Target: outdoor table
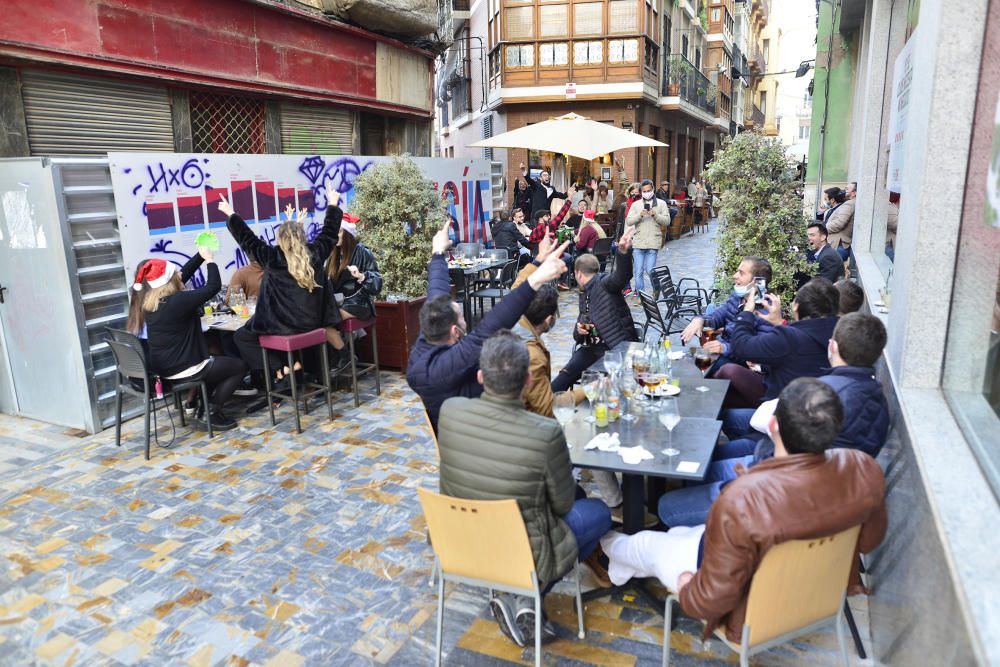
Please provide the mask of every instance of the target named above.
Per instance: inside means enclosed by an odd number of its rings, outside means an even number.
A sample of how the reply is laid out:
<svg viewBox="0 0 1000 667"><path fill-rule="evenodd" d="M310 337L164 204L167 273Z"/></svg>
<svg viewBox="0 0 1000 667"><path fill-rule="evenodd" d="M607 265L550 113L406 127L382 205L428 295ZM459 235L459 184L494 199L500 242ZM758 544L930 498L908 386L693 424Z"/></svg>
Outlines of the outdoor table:
<svg viewBox="0 0 1000 667"><path fill-rule="evenodd" d="M656 411L642 412L635 421L618 420L601 429L584 419L590 412L589 402L585 401L579 405L574 418L566 424L565 432L572 463L575 467L606 470L622 474L623 514L623 528L625 533L632 534L643 529L644 517L644 477L701 481L704 477L722 427L722 421L688 416L681 410L681 419L670 438L671 446L681 452L669 458L660 451L667 446L668 430L660 423ZM655 457L635 465L626 464L618 453L583 449L597 433L618 433L622 447L642 445ZM649 499L651 509L654 513L659 494Z"/></svg>
<svg viewBox="0 0 1000 667"><path fill-rule="evenodd" d="M249 319L232 314L228 315L222 315L202 316L201 321L203 331L212 330L218 331L235 332L244 326Z"/></svg>
<svg viewBox="0 0 1000 667"><path fill-rule="evenodd" d="M474 277L480 273L502 267L510 260L503 259L488 259L474 260L473 263L467 266L460 265L454 262L448 261L449 275L452 283L458 285L457 281L461 281L461 290L464 296L463 303L463 309L467 325L471 327L472 318L470 292L469 286Z"/></svg>

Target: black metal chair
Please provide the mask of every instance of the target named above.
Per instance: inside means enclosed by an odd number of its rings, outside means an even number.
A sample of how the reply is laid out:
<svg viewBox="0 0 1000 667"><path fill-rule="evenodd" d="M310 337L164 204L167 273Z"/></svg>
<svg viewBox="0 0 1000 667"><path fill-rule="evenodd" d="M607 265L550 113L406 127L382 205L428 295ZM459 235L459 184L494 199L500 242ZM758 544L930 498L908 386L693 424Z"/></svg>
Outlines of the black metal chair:
<svg viewBox="0 0 1000 667"><path fill-rule="evenodd" d="M661 266L653 269L650 275L654 288L659 290L658 302L665 303L669 308L681 310L690 309L696 309L698 313L702 312L709 302L709 296L707 291L701 287L698 281L692 278L683 278L675 284L672 279L669 267ZM686 283L693 283L695 287L684 287Z"/></svg>
<svg viewBox="0 0 1000 667"><path fill-rule="evenodd" d="M655 300L651 295L644 291L638 291L638 295L646 318L641 334L641 340L644 342L649 328L653 328L660 333L659 340L664 339L675 333L681 333L690 320L699 314L694 308L679 309L673 304L666 304L668 308L665 316L660 310L660 301Z"/></svg>
<svg viewBox="0 0 1000 667"><path fill-rule="evenodd" d="M485 299L491 300L491 309L495 304L496 300L503 298L509 291L517 275L519 264L518 259L509 260L509 261L501 267L495 278L488 282L485 287L473 291L470 295L470 299L474 299L478 302L480 314L483 312L483 304Z"/></svg>
<svg viewBox="0 0 1000 667"><path fill-rule="evenodd" d="M604 270L608 269L608 261L612 255L612 249L613 239L610 237L596 239L591 252L600 262Z"/></svg>
<svg viewBox="0 0 1000 667"><path fill-rule="evenodd" d="M155 397L153 383L148 370L140 339L127 331L108 329L110 335L105 339L116 362L117 382L116 386L115 439L116 446L121 446L122 405L125 394L136 396L143 401L144 413L145 460L150 460L150 415L156 408L153 402ZM196 388L200 389L209 436L214 437L211 421L206 383L200 380L190 381L172 381L160 379L164 383L163 392L174 394L174 403L179 406L179 393ZM185 425L183 410L179 410L181 425ZM143 390L137 389L140 382Z"/></svg>

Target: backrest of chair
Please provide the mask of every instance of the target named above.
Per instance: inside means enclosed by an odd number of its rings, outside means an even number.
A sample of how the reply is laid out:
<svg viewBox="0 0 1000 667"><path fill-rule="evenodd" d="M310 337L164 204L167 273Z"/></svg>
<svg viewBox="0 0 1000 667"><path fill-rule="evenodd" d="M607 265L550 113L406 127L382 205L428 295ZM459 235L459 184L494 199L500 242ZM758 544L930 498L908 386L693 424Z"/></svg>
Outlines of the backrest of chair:
<svg viewBox="0 0 1000 667"><path fill-rule="evenodd" d="M613 241L612 237L606 237L604 238L600 238L595 241L592 251L593 254L598 257L610 254Z"/></svg>
<svg viewBox="0 0 1000 667"><path fill-rule="evenodd" d="M104 340L108 343L115 360L118 372L125 378L143 380L147 378L146 364L142 354L141 348L125 342L120 342L112 337L108 337Z"/></svg>
<svg viewBox="0 0 1000 667"><path fill-rule="evenodd" d="M480 243L465 242L466 243L459 243L455 249L455 254L456 254L464 258L472 259L478 257L481 247L482 247Z"/></svg>
<svg viewBox="0 0 1000 667"><path fill-rule="evenodd" d="M444 573L498 584L527 591L533 590L532 574L534 567L532 552L525 527L516 500L483 501L460 499L417 488L425 516L432 545Z"/></svg>
<svg viewBox="0 0 1000 667"><path fill-rule="evenodd" d="M653 321L656 325L662 329L663 325L663 320L656 301L650 294L640 290L638 294L642 307L647 318Z"/></svg>
<svg viewBox="0 0 1000 667"><path fill-rule="evenodd" d="M672 298L676 292L672 279L669 267L665 266L661 266L653 269L650 273L650 279L659 289L661 294L661 298Z"/></svg>
<svg viewBox="0 0 1000 667"><path fill-rule="evenodd" d="M493 260L504 260L508 259L508 250L505 248L495 248L493 249L489 249L485 251L485 256Z"/></svg>
<svg viewBox="0 0 1000 667"><path fill-rule="evenodd" d="M105 330L114 340L131 345L140 351L143 349L141 340L138 336L126 330L106 327Z"/></svg>
<svg viewBox="0 0 1000 667"><path fill-rule="evenodd" d="M502 268L500 276L500 283L505 288L509 288L513 283L516 278L519 268L519 262L516 258L507 262Z"/></svg>
<svg viewBox="0 0 1000 667"><path fill-rule="evenodd" d="M793 540L774 546L766 553L751 582L745 622L750 628L749 642L752 647L837 614L842 604L861 526L854 526L832 536L805 540Z"/></svg>

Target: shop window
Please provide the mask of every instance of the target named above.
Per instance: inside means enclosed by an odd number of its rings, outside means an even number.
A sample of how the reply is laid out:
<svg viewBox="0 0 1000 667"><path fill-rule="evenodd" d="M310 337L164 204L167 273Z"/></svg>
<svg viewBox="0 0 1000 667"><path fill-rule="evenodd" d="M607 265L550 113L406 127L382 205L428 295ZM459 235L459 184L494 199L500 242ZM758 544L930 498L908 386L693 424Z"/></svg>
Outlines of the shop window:
<svg viewBox="0 0 1000 667"><path fill-rule="evenodd" d="M540 37L563 37L567 36L568 21L568 5L543 5L539 7L539 31Z"/></svg>
<svg viewBox="0 0 1000 667"><path fill-rule="evenodd" d="M610 21L609 32L614 33L633 33L637 31L637 21L638 17L637 8L637 3L633 0L611 0L609 4L609 11Z"/></svg>
<svg viewBox="0 0 1000 667"><path fill-rule="evenodd" d="M627 39L625 40L609 40L608 45L608 63L616 63L637 62L638 58L638 39Z"/></svg>
<svg viewBox="0 0 1000 667"><path fill-rule="evenodd" d="M516 7L506 9L505 19L506 33L506 39L510 40L523 39L529 39L534 37L534 22L533 24L534 11L534 7Z"/></svg>
<svg viewBox="0 0 1000 667"><path fill-rule="evenodd" d="M568 65L568 45L565 43L546 43L539 45L539 65L543 67L565 66Z"/></svg>
<svg viewBox="0 0 1000 667"><path fill-rule="evenodd" d="M720 12L719 8L713 8L711 14L711 21L714 22L718 22L720 19Z"/></svg>
<svg viewBox="0 0 1000 667"><path fill-rule="evenodd" d="M603 46L601 41L592 41L588 42L574 42L574 63L579 65L592 64L598 64L602 63L603 55Z"/></svg>
<svg viewBox="0 0 1000 667"><path fill-rule="evenodd" d="M603 3L597 2L592 3L575 4L573 9L574 13L574 35L597 35L603 33L603 23L602 19L603 11Z"/></svg>
<svg viewBox="0 0 1000 667"><path fill-rule="evenodd" d="M533 67L534 63L534 45L515 45L506 47L506 64L507 68L522 68Z"/></svg>
<svg viewBox="0 0 1000 667"><path fill-rule="evenodd" d="M193 151L200 153L241 153L262 154L266 152L265 131L265 106L262 102L248 98L233 96L223 96L193 91L190 95L190 107L193 143Z"/></svg>

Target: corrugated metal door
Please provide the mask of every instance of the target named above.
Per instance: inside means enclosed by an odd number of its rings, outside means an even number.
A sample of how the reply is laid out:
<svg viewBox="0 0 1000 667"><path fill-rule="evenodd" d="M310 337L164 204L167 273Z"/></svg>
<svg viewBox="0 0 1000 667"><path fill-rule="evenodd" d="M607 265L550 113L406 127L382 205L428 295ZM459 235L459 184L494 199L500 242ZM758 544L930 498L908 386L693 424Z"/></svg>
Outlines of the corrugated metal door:
<svg viewBox="0 0 1000 667"><path fill-rule="evenodd" d="M22 69L21 74L23 100L31 154L37 156L60 155L92 155L121 150L174 151L173 128L168 88L70 74Z"/></svg>
<svg viewBox="0 0 1000 667"><path fill-rule="evenodd" d="M337 155L354 153L354 137L355 113L346 109L307 105L300 105L284 103L280 107L282 151L287 154L330 154Z"/></svg>

